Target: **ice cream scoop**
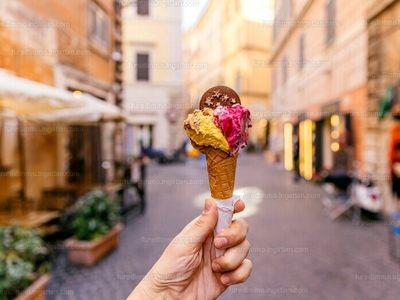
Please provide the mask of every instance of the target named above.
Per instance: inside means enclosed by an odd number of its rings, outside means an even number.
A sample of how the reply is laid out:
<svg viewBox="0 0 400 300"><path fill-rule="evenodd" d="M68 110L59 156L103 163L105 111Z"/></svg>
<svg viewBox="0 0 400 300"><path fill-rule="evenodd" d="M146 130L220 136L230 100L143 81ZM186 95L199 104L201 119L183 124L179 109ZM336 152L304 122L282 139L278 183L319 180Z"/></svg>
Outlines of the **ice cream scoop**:
<svg viewBox="0 0 400 300"><path fill-rule="evenodd" d="M248 128L251 127L250 113L249 110L239 104L235 104L230 107L217 106L214 111L214 122L222 131L230 147L230 155L232 156L237 155L240 148L247 146L248 138Z"/></svg>
<svg viewBox="0 0 400 300"><path fill-rule="evenodd" d="M230 150L230 146L221 128L217 126L214 122L214 114L213 110L209 108L206 108L202 110L196 110L191 114L189 114L187 118L184 122L184 127L189 138L193 142L198 146L210 146L214 148L220 149L228 154Z"/></svg>

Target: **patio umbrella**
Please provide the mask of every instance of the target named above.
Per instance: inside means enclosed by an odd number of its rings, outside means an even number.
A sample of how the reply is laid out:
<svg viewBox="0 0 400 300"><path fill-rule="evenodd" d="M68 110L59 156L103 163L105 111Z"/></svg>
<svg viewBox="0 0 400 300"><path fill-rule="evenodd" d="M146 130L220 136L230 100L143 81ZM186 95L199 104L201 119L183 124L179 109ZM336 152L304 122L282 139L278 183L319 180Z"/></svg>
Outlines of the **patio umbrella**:
<svg viewBox="0 0 400 300"><path fill-rule="evenodd" d="M75 108L83 106L83 103L70 92L65 90L29 80L12 75L3 70L0 69L0 109L5 109L13 111L18 115L33 114L51 112L56 110L75 107Z"/></svg>
<svg viewBox="0 0 400 300"><path fill-rule="evenodd" d="M75 98L72 93L62 89L39 83L26 79L15 76L4 70L0 69L0 113L9 112L13 113L18 118L18 125L20 125L20 117L27 114L46 113L62 109L82 106L82 102ZM20 170L21 174L26 171L25 160L23 155L24 149L23 136L18 129L19 154L20 162ZM25 199L26 178L21 177L21 198ZM0 149L2 149L2 133L0 136ZM0 114L0 125L2 129L3 119Z"/></svg>
<svg viewBox="0 0 400 300"><path fill-rule="evenodd" d="M122 115L118 107L94 97L88 94L84 94L79 97L74 96L71 92L11 75L3 70L0 70L0 111L12 112L18 118L18 127L22 122L49 123L58 123L75 125L79 125L106 120L122 120ZM22 133L18 130L20 169L21 174L25 174L26 168L24 153L25 151ZM25 192L27 183L25 178L21 175L21 198L25 200ZM2 140L0 138L0 150Z"/></svg>
<svg viewBox="0 0 400 300"><path fill-rule="evenodd" d="M82 125L104 121L122 120L123 118L120 108L110 103L84 93L77 99L81 102L81 106L77 107L67 108L47 113L29 114L24 115L21 119L36 123L53 123L75 125Z"/></svg>

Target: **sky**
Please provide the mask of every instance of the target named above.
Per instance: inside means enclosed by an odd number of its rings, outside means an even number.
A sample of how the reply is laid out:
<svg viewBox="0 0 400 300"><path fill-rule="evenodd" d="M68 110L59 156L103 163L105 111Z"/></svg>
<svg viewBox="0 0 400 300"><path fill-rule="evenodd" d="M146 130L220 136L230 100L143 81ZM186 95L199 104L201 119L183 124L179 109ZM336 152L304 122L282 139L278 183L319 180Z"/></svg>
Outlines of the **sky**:
<svg viewBox="0 0 400 300"><path fill-rule="evenodd" d="M273 20L273 0L246 0L246 4L245 8L243 12L245 18L256 22L269 21ZM197 23L197 21L207 5L210 0L187 0L188 2L193 4L191 5L186 5L182 4L182 30L185 31Z"/></svg>
<svg viewBox="0 0 400 300"><path fill-rule="evenodd" d="M193 3L193 5L182 5L182 30L185 31L197 23L197 21L203 11L207 5L209 1L210 0L198 0L194 1L187 1Z"/></svg>

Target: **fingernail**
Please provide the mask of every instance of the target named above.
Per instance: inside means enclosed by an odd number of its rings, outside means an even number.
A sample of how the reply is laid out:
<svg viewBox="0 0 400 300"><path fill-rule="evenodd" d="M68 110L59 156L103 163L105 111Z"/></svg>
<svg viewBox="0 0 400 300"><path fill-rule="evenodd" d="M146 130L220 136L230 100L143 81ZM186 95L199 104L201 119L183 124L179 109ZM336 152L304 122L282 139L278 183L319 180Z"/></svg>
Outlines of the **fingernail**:
<svg viewBox="0 0 400 300"><path fill-rule="evenodd" d="M212 262L212 269L216 272L220 272L221 270L221 268L219 264L214 262L213 264Z"/></svg>
<svg viewBox="0 0 400 300"><path fill-rule="evenodd" d="M206 199L204 207L204 209L203 213L208 213L211 209L211 204L209 199Z"/></svg>
<svg viewBox="0 0 400 300"><path fill-rule="evenodd" d="M222 276L221 278L221 282L225 285L227 286L230 285L230 278L227 276Z"/></svg>
<svg viewBox="0 0 400 300"><path fill-rule="evenodd" d="M221 248L227 246L228 244L228 242L226 238L224 237L220 238L216 238L214 239L214 243L217 248Z"/></svg>

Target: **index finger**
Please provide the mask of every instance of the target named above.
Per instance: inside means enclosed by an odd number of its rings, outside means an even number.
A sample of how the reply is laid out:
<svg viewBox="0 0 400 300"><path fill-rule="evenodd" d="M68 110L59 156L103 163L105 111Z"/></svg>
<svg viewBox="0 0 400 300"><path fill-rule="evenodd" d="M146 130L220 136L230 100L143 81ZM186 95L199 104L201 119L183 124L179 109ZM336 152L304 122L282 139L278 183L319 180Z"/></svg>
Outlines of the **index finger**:
<svg viewBox="0 0 400 300"><path fill-rule="evenodd" d="M245 205L243 201L241 200L239 200L235 203L234 208L234 213L238 213L242 212L245 208Z"/></svg>

